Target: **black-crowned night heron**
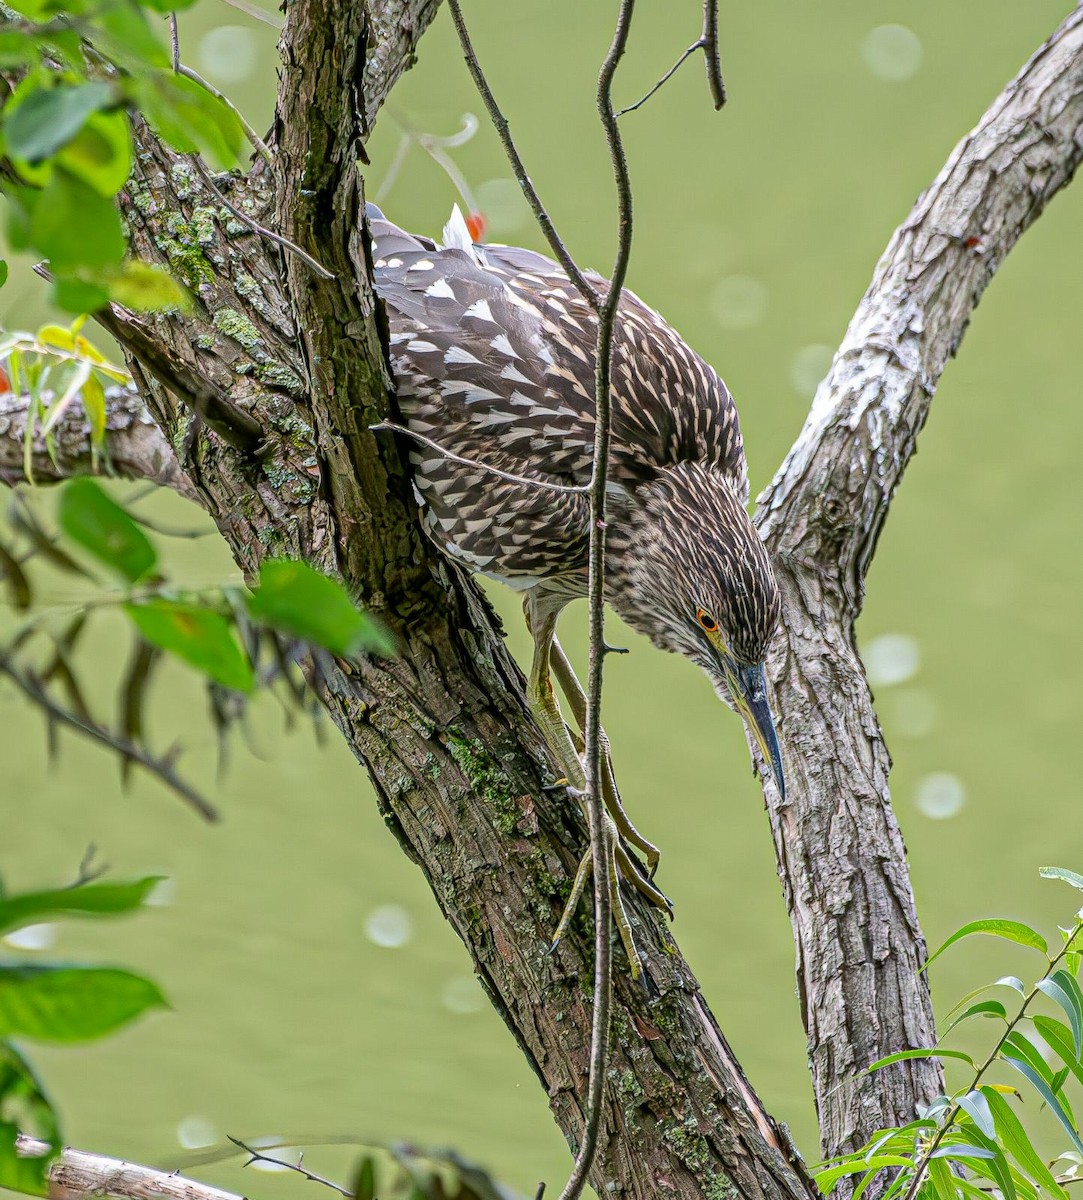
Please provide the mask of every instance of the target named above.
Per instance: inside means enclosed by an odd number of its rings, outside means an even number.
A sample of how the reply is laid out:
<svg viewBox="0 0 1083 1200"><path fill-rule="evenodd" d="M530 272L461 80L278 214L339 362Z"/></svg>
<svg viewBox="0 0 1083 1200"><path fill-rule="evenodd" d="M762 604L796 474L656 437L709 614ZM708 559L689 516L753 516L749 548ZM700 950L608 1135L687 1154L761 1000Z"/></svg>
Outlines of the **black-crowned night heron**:
<svg viewBox="0 0 1083 1200"><path fill-rule="evenodd" d="M370 205L375 285L386 310L398 406L408 430L440 448L412 439L409 453L426 530L455 562L520 590L535 647L527 701L570 784L584 787L580 735L568 732L548 677L551 666L582 728L586 702L554 634L558 615L570 600L587 595L589 499L583 491L557 491L540 485L580 486L590 482L594 440L595 315L555 261L524 249L474 244L457 209L444 231L443 245L401 231ZM720 377L653 311L626 290L619 306L612 359L612 423L607 515L605 598L625 622L659 647L688 657L707 673L720 697L744 716L782 793L783 775L763 674L764 655L779 621L780 599L769 559L746 511L749 487L736 405ZM625 877L661 907L669 905L616 833L645 853L652 875L658 851L628 822L607 768L603 782L615 917L635 975L639 965L616 880ZM558 939L590 873L587 853L557 933ZM533 482L516 482L494 475L486 466ZM606 280L590 274L592 285L605 291Z"/></svg>

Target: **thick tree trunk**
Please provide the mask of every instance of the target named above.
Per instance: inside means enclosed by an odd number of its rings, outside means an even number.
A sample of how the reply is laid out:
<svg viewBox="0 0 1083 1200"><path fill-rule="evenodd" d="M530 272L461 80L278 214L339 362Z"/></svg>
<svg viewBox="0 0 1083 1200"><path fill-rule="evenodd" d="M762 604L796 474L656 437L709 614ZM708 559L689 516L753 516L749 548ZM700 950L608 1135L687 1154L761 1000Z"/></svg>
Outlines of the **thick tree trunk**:
<svg viewBox="0 0 1083 1200"><path fill-rule="evenodd" d="M373 779L388 827L424 872L501 1015L531 1063L571 1144L582 1129L590 1023L592 933L582 917L553 958L545 953L586 838L577 803L550 785L555 772L522 703L522 676L505 651L498 624L477 589L421 537L398 449L368 432L387 413L386 367L370 284L358 164L376 111L434 12L436 0L297 2L288 9L273 173L260 165L245 180L217 180L234 204L293 239L334 274L330 280L246 228L225 208L197 164L168 152L143 130L139 165L123 204L139 255L172 265L198 298L194 314L138 320L115 308L105 321L129 351L146 405L164 434L153 475L173 484L170 451L246 572L268 553L303 556L338 574L399 635L401 657L341 664L323 683L322 700ZM886 782L888 762L852 637L865 568L947 353L957 344L969 310L1014 237L1072 173L1083 141L1080 18L1076 15L1035 59L957 156L893 244L800 439L761 505L761 527L779 555L790 632L772 662L790 790L785 808L768 792L781 871L799 945L799 977L827 1149L848 1149L881 1125L904 1119L939 1083L933 1067L870 1082L849 1074L882 1053L932 1040L927 992L915 972L924 952ZM599 1193L644 1197L808 1197L812 1192L791 1145L752 1092L658 913L629 897L649 986L616 979L613 1049L600 1152L592 1178ZM971 190L944 192L960 163Z"/></svg>

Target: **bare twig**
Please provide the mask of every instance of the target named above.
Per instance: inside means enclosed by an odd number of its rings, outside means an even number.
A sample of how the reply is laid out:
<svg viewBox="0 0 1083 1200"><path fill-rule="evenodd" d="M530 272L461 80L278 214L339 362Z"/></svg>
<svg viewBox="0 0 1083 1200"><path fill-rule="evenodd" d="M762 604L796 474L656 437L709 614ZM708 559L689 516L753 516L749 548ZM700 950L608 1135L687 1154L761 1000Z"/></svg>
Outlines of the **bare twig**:
<svg viewBox="0 0 1083 1200"><path fill-rule="evenodd" d="M260 236L280 246L301 259L320 277L326 279L332 279L336 276L311 255L291 240L259 223L248 214L231 203L217 186L199 156L193 156L193 161L204 181L222 203L235 217Z"/></svg>
<svg viewBox="0 0 1083 1200"><path fill-rule="evenodd" d="M171 755L154 756L128 738L117 734L95 722L88 720L58 703L32 674L20 671L7 655L0 653L0 674L7 678L53 722L66 726L103 745L151 773L190 805L201 816L209 822L219 821L218 811L176 773Z"/></svg>
<svg viewBox="0 0 1083 1200"><path fill-rule="evenodd" d="M721 67L719 43L719 23L718 0L704 0L703 30L700 42L704 50L707 80L716 112L723 107L727 98Z"/></svg>
<svg viewBox="0 0 1083 1200"><path fill-rule="evenodd" d="M169 14L168 21L170 37L171 59L171 63L173 71L179 73L180 69L180 53L179 30L177 18L175 12Z"/></svg>
<svg viewBox="0 0 1083 1200"><path fill-rule="evenodd" d="M508 121L497 103L478 61L462 12L459 0L447 0L465 60L510 163L517 182L548 242L555 256L573 284L593 311L600 312L603 300L596 288L589 282L573 260L560 237L531 180L511 135Z"/></svg>
<svg viewBox="0 0 1083 1200"><path fill-rule="evenodd" d="M597 105L610 153L617 192L618 244L609 288L598 316L595 377L595 440L591 481L588 570L589 645L586 723L584 733L585 798L590 828L593 865L596 940L593 1019L585 1128L573 1169L559 1200L575 1200L581 1195L596 1155L606 1079L612 987L610 952L611 899L610 858L606 846L601 791L603 760L601 722L603 669L606 647L604 636L604 602L606 503L611 417L611 355L618 310L631 251L633 216L630 178L617 118L612 105L612 81L626 48L635 0L621 0L615 33L598 78Z"/></svg>
<svg viewBox="0 0 1083 1200"><path fill-rule="evenodd" d="M407 436L428 447L450 461L486 472L510 482L553 492L569 494L587 494L590 490L590 485L564 485L531 478L504 471L477 460L454 453L428 437L397 423L389 421L383 421L369 426L370 431L388 431Z"/></svg>
<svg viewBox="0 0 1083 1200"><path fill-rule="evenodd" d="M272 164L271 151L231 100L206 80L193 69L181 63L178 22L175 13L170 13L169 20L172 66L174 72L187 78L196 83L225 105L236 117L251 145L270 167Z"/></svg>
<svg viewBox="0 0 1083 1200"><path fill-rule="evenodd" d="M259 1162L264 1162L296 1172L309 1181L315 1182L330 1188L345 1197L352 1197L353 1193L348 1189L331 1180L310 1171L303 1166L303 1152L299 1153L298 1161L293 1163L267 1155L243 1142L239 1139L227 1134L227 1139L250 1156L244 1167Z"/></svg>
<svg viewBox="0 0 1083 1200"><path fill-rule="evenodd" d="M657 93L695 52L702 49L704 53L707 80L715 110L722 109L727 98L720 62L718 0L704 0L703 26L701 36L685 50L671 68L659 79L655 85L636 102L616 112L615 116L620 117L640 108Z"/></svg>
<svg viewBox="0 0 1083 1200"><path fill-rule="evenodd" d="M267 164L271 166L272 158L270 149L236 106L226 96L192 68L184 64L175 65L176 72L198 84L223 103L234 113L251 145Z"/></svg>
<svg viewBox="0 0 1083 1200"><path fill-rule="evenodd" d="M700 38L686 49L670 69L636 102L617 111L614 115L620 117L641 108L646 102L658 92L661 88L697 50L705 47L704 39Z"/></svg>

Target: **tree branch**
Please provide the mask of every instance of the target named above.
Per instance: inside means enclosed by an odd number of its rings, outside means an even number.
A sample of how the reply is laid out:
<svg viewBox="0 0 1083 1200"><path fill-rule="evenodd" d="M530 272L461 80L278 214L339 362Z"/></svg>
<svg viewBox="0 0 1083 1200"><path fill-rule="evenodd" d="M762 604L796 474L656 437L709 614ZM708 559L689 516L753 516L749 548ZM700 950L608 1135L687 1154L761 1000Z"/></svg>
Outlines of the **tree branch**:
<svg viewBox="0 0 1083 1200"><path fill-rule="evenodd" d="M854 641L854 622L862 606L865 576L893 495L912 455L945 363L958 347L971 314L1000 262L1053 196L1070 181L1083 155L1083 12L1074 11L996 99L974 130L964 138L892 239L813 403L804 429L759 504L756 522L777 557L785 601L785 632L772 655L770 671L782 717L780 736L789 786L785 806L768 787L769 812L798 951L798 980L825 1154L857 1150L875 1129L904 1122L943 1085L939 1067L931 1062L903 1063L870 1076L859 1074L869 1063L895 1050L936 1043L926 980L916 974L926 955L909 884L903 841L889 802L889 760Z"/></svg>
<svg viewBox="0 0 1083 1200"><path fill-rule="evenodd" d="M109 470L120 478L149 481L178 492L188 499L196 499L195 489L180 467L172 447L153 420L140 396L134 391L117 386L107 389L105 439L102 457ZM80 406L71 405L52 432L56 459L48 453L43 437L35 436L31 461L34 480L39 483L53 483L102 469L94 460L90 427ZM30 397L7 392L0 395L0 482L12 487L24 480L23 448Z"/></svg>
<svg viewBox="0 0 1083 1200"><path fill-rule="evenodd" d="M176 1174L65 1147L49 1172L49 1200L84 1200L88 1197L110 1196L130 1200L244 1200L239 1196ZM42 1157L50 1151L46 1143L21 1135L16 1139L16 1151L20 1157Z"/></svg>

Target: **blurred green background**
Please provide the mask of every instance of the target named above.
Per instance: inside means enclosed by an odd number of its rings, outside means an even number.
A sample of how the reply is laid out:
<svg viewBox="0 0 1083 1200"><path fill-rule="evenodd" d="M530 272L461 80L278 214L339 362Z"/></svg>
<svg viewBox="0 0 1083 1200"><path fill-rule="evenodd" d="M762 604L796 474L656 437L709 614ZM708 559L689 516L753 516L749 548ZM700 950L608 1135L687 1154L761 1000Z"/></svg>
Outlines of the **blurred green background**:
<svg viewBox="0 0 1083 1200"><path fill-rule="evenodd" d="M315 1139L336 1134L457 1146L525 1194L561 1182L568 1158L537 1084L470 974L469 962L414 869L383 829L365 778L331 729L321 745L305 727L287 736L274 701L257 703L249 726L255 757L238 742L227 774L214 780L214 737L193 684L179 669L160 678L153 723L160 746L181 738L189 767L210 787L226 819L211 829L145 778L123 793L112 761L70 739L50 770L38 717L0 688L6 815L0 867L10 887L70 880L89 842L120 876L159 870L173 879L162 907L124 926L44 928L36 943L55 955L119 960L159 979L175 1007L89 1049L32 1051L61 1108L73 1145L164 1165L225 1134ZM1079 361L1083 312L1083 196L1077 188L1054 204L999 272L942 384L916 458L880 542L859 633L895 764L892 783L926 933L933 945L963 921L987 914L1066 924L1077 898L1035 874L1047 862L1083 869L1080 815L1083 477L1076 466L1083 442ZM890 235L961 136L1071 6L1064 0L778 1L722 5L722 50L730 104L712 111L698 58L623 123L633 174L637 231L629 283L721 371L740 403L754 493L766 483L800 428L812 393ZM693 668L614 628L633 654L610 661L605 712L628 810L663 851L660 882L677 904L676 934L753 1082L811 1159L818 1153L793 976L793 950L762 806L739 727ZM479 52L542 194L576 259L605 271L612 260L614 220L609 170L593 107L595 73L610 36L614 5L560 0L470 0L466 7ZM274 104L276 30L222 3L205 0L182 19L182 56L238 102L257 129L269 126ZM407 125L443 136L480 109L443 11L371 140L370 196L378 192ZM699 34L699 3L641 3L616 94L636 100ZM489 239L542 247L485 124L454 156L489 218ZM447 177L415 144L379 202L404 227L437 235L457 195ZM941 1011L978 981L1037 968L1023 949L962 947L933 971ZM213 536L167 546L194 583L232 578L232 563ZM255 1176L230 1164L200 1169L202 1177L257 1196L290 1196L306 1185L293 1176ZM0 296L6 329L46 319L40 285L20 269ZM202 516L170 496L142 506L176 525L198 528ZM342 1174L350 1154L334 1149L307 1156L313 1168ZM496 591L515 649L525 648L515 601ZM576 605L564 619L565 640L580 654L585 611Z"/></svg>

